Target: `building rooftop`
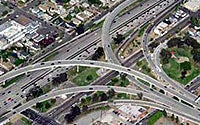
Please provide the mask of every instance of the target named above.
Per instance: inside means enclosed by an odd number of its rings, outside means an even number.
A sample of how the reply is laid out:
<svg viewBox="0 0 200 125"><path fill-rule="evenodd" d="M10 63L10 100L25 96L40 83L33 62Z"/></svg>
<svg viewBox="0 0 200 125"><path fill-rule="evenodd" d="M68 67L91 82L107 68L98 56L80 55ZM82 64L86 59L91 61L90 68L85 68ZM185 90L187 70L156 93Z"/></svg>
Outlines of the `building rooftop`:
<svg viewBox="0 0 200 125"><path fill-rule="evenodd" d="M25 26L32 22L32 20L23 15L20 15L19 17L15 19L16 21L17 22L22 25Z"/></svg>
<svg viewBox="0 0 200 125"><path fill-rule="evenodd" d="M200 8L200 0L190 0L184 4L184 7L191 11L195 12L199 10Z"/></svg>

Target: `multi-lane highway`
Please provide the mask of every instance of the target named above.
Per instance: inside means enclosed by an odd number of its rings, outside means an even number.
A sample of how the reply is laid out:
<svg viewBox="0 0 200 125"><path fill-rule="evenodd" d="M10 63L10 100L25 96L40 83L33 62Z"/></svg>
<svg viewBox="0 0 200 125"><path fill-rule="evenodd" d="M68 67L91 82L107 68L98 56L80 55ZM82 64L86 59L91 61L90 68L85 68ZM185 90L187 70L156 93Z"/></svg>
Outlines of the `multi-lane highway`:
<svg viewBox="0 0 200 125"><path fill-rule="evenodd" d="M81 61L77 60L73 60L69 61L61 60L59 59L64 59L69 55L64 53L72 52L69 57L74 58L77 56L73 56L74 51L79 52L79 54L84 53L84 51L81 52L76 50L71 50L72 46L70 48L70 45L78 46L78 50L82 50L81 48L89 47L87 49L91 48L94 44L100 43L100 38L101 30L98 30L88 35L92 36L87 38L85 36L82 38L86 43L91 42L90 44L83 44L80 46L76 43L70 44L68 49L58 48L60 49L56 50L59 54L53 58L57 61L43 62L45 63L38 63L14 70L0 77L0 81L4 81L8 79L12 78L20 74L26 73L35 72L35 76L38 76L36 70L52 69L50 70L46 70L48 76L53 70L54 72L59 71L59 72L63 69L67 70L67 68L63 68L61 67L78 66L76 65L83 66L96 67L108 69L128 74L131 76L134 76L150 83L164 90L168 93L179 98L179 100L183 100L194 107L191 107L187 105L180 102L176 102L175 100L171 98L154 91L155 90L149 88L145 86L147 90L148 89L147 93L143 92L146 98L156 101L158 101L167 106L169 106L168 111L176 114L185 118L193 121L196 123L200 122L199 119L199 111L195 108L199 108L199 105L194 102L193 98L187 97L169 88L162 86L161 83L150 77L132 69L121 66L119 66L119 62L113 53L110 44L110 39L109 34L116 32L120 28L111 26L115 16L124 8L132 3L129 0L129 3L125 1L111 13L105 21L102 32L102 44L105 50L106 58L111 62L117 63L115 64L103 62L90 61L84 60ZM132 26L133 28L151 19L165 8L175 1L153 1L152 3L137 7L140 9L137 12L133 11L132 12L125 21L120 17L122 23L116 19L114 25L118 24L123 30L123 25L134 20L136 25ZM52 92L30 101L15 109L6 115L6 117L9 117L26 109L36 103L62 94L68 94L76 92L87 92L100 90L101 91L106 91L110 88L104 86L100 86L94 87L87 88L89 87L70 88L65 90L60 90ZM138 92L142 92L137 90L113 87L115 91L120 92L132 94L136 94ZM10 104L9 107L2 106L0 110L11 110L14 104ZM22 92L20 87L18 87L16 83L13 88L13 89L17 88L14 93L17 94L18 91ZM27 81L35 78L30 78L25 82L21 83L22 86L26 85ZM8 97L6 93L6 96L2 95L2 101ZM23 99L19 97L16 101L18 102L23 101ZM129 77L130 80L135 80L133 77ZM8 95L12 91L8 89ZM96 44L94 48L92 52L96 49ZM137 80L135 83L140 84ZM110 33L110 29L113 31Z"/></svg>
<svg viewBox="0 0 200 125"><path fill-rule="evenodd" d="M113 70L130 75L130 76L134 76L135 78L139 78L149 83L159 87L163 89L165 91L175 96L181 100L183 100L192 105L196 108L199 108L199 104L195 103L194 100L195 99L188 98L174 90L173 89L162 86L162 83L161 83L154 79L148 76L130 68L128 68L115 64L111 63L94 61L86 60L58 60L54 61L50 61L48 62L37 63L33 65L31 65L15 70L9 72L2 76L0 76L0 80L1 82L8 79L12 78L25 73L40 70L51 68L62 67L76 66L80 66L95 67L108 69Z"/></svg>
<svg viewBox="0 0 200 125"><path fill-rule="evenodd" d="M8 98L10 97L14 99L16 101L11 102L12 104L6 106L9 107L12 105L18 105L14 103L21 99L21 96L19 95L25 95L22 91L26 92L29 88L36 84L41 85L47 84L48 82L48 77L50 78L54 76L59 73L66 71L66 69L58 69L53 72L51 70L31 73L28 75L29 77L24 76L24 77L14 85L13 86L1 91L2 94L7 93L7 94L1 96L2 98L1 97L2 102ZM72 44L67 44L67 46L65 47L58 47L60 48L55 51L59 53L53 58L53 60L60 59L72 59L85 51L81 51L86 48L92 44L96 44L100 39L101 30L98 30L91 33L90 33L82 38L74 40L77 42L72 42ZM133 17L135 16L135 12L141 12L140 9L144 9L153 3L155 3L154 1L150 0L146 2L145 2L143 6L138 6L138 7L133 9L129 14L124 15L120 18L116 19L116 22L112 28L111 26L111 33L117 30L118 28L116 27L120 25L121 26L123 30L122 23L123 23L127 22L124 20L124 17L128 19L127 20L128 21ZM20 86L24 86L22 90L18 87ZM36 81L40 81L36 83L35 84ZM11 94L10 92L11 90Z"/></svg>
<svg viewBox="0 0 200 125"><path fill-rule="evenodd" d="M162 106L157 107L163 109L163 107L165 107L164 109L168 111L169 110L174 113L189 120L191 120L196 123L199 123L200 121L199 111L195 110L190 107L184 108L186 107L182 104L177 103L176 101L172 99L168 99L168 97L165 98L167 99L163 99L154 95L150 93L145 92L128 88L112 86L85 86L83 87L73 87L65 89L54 91L47 94L43 95L28 102L19 107L18 107L7 114L3 117L10 117L15 114L25 110L31 106L39 102L55 97L59 95L76 93L80 92L84 92L101 91L107 91L112 88L113 89L117 92L120 93L125 93L133 95L135 95L142 92L144 97L151 100L157 102L158 100L163 104L160 104ZM158 104L159 106L159 103L157 103Z"/></svg>
<svg viewBox="0 0 200 125"><path fill-rule="evenodd" d="M28 89L36 84L43 85L48 83L48 77L51 78L52 76L56 76L58 73L64 72L67 70L65 69L56 69L58 70L50 71L52 70L47 70L38 72L30 73L27 75L28 77L25 76L13 85L12 86L5 89L1 90L1 97L2 102L8 98L10 98L10 97L17 100L21 98L20 95L25 95L18 86L22 86L24 91L26 92ZM101 30L97 30L95 31L90 33L86 35L79 39L75 39L75 42L69 41L72 43L65 44L68 46L63 46L58 48L60 49L56 49L56 53L59 53L52 58L52 60L63 59L74 59L75 57L79 57L75 59L84 59L85 55L88 55L88 53L84 54L86 50L93 47L94 49L98 47L95 47L95 46L100 40L100 38ZM124 18L123 16L120 18L118 18L116 24L115 22L115 26L110 29L114 32L113 30L117 30L118 28L116 27L120 25L118 24L123 24L120 22L124 22ZM128 16L129 18L136 11L132 10ZM91 55L94 51L95 50L92 51L91 49L90 53ZM12 105L7 105L7 107L11 106ZM17 102L15 101L11 102L13 103ZM3 96L4 93L8 93L4 95ZM11 104L14 105L18 105L16 104ZM11 90L11 94L10 92Z"/></svg>

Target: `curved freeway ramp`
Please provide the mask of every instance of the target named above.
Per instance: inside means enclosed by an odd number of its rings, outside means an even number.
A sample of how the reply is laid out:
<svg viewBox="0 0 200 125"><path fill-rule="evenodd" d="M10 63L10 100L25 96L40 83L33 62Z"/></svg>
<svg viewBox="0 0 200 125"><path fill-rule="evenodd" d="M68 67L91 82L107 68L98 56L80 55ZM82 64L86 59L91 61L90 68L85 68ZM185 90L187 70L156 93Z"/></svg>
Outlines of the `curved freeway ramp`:
<svg viewBox="0 0 200 125"><path fill-rule="evenodd" d="M78 66L95 67L99 68L103 68L116 71L127 74L136 78L139 78L147 82L156 86L158 86L162 89L168 92L173 95L178 97L189 103L195 107L199 107L199 104L195 103L193 99L187 98L183 95L175 91L173 91L170 89L159 85L163 84L152 78L151 77L140 72L126 67L111 63L105 62L94 61L88 60L57 60L55 61L50 61L46 62L38 63L24 67L19 69L13 70L1 76L0 77L0 82L2 82L17 76L22 74L35 71L40 70L51 68L61 67Z"/></svg>
<svg viewBox="0 0 200 125"><path fill-rule="evenodd" d="M135 90L130 88L121 87L111 86L84 86L82 87L75 87L59 90L50 92L46 94L34 99L29 101L21 106L17 108L12 110L12 111L5 115L3 116L8 118L16 114L17 113L19 113L30 107L34 105L38 102L41 102L57 96L65 94L69 94L83 92L103 91L106 92L112 88L116 92L121 93L125 93L133 95L137 95L137 93L143 93L143 97L144 97L151 100L157 102L152 105L150 105L154 102L150 103L145 103L138 101L138 104L144 104L147 106L148 106L160 109L164 109L170 112L172 112L178 115L179 116L183 117L196 123L199 122L200 122L200 118L199 113L198 111L190 108L184 108L186 107L181 104L178 104L174 101L168 101L166 98L164 102L163 99L160 98L150 93L144 92L139 90ZM162 101L162 103L158 103L158 100Z"/></svg>

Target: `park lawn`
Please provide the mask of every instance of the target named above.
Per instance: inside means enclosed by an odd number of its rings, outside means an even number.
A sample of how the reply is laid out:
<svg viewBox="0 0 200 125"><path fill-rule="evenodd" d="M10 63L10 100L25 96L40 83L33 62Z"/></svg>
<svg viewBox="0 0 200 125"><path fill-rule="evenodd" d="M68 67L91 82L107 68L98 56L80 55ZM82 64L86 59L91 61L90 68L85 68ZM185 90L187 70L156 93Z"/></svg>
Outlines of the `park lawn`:
<svg viewBox="0 0 200 125"><path fill-rule="evenodd" d="M77 66L72 68L67 72L67 74L69 79L71 79L71 80L85 70L86 70L87 67L79 66L79 72L77 72Z"/></svg>
<svg viewBox="0 0 200 125"><path fill-rule="evenodd" d="M158 119L159 120L163 115L164 114L160 111L157 112L152 116L148 119L148 125L154 125Z"/></svg>
<svg viewBox="0 0 200 125"><path fill-rule="evenodd" d="M173 47L175 48L170 48L167 50L174 51L175 56L180 57L180 56L187 57L189 58L191 65L191 69L188 73L184 79L182 79L180 78L181 74L180 65L176 60L171 58L170 60L169 58L169 64L162 65L162 67L165 72L168 76L176 81L181 83L181 84L185 85L200 74L200 68L197 67L194 62L192 58L192 56L190 52L190 48L188 47L183 48L179 48Z"/></svg>
<svg viewBox="0 0 200 125"><path fill-rule="evenodd" d="M72 78L72 82L79 86L84 86L88 85L99 77L96 72L98 69L99 68L86 68L85 70L80 73L73 79Z"/></svg>
<svg viewBox="0 0 200 125"><path fill-rule="evenodd" d="M119 78L121 77L116 77L117 78L113 78L111 81L111 82L108 83L108 85L112 86L116 86L127 87L125 86L129 85L130 82L129 81L127 78L123 79Z"/></svg>
<svg viewBox="0 0 200 125"><path fill-rule="evenodd" d="M39 107L33 106L33 108L41 112L46 112L56 104L56 99L51 99L47 100L39 103L42 105ZM48 106L48 107L47 108L47 106Z"/></svg>
<svg viewBox="0 0 200 125"><path fill-rule="evenodd" d="M29 120L24 117L22 117L21 120L23 123L23 125L32 125L32 121Z"/></svg>

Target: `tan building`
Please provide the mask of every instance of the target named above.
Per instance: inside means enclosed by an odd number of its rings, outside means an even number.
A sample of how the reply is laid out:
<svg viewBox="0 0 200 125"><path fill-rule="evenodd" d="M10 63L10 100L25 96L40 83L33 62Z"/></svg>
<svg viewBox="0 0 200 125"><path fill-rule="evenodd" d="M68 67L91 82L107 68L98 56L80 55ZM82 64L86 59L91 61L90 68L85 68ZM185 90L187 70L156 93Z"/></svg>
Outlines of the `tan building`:
<svg viewBox="0 0 200 125"><path fill-rule="evenodd" d="M183 5L183 6L189 10L193 12L197 12L200 8L200 0L190 0Z"/></svg>

